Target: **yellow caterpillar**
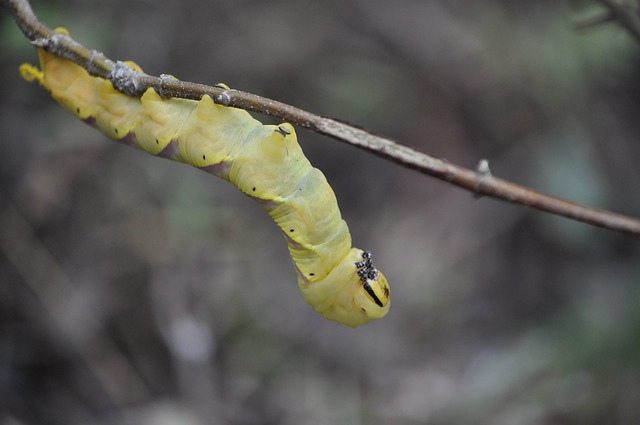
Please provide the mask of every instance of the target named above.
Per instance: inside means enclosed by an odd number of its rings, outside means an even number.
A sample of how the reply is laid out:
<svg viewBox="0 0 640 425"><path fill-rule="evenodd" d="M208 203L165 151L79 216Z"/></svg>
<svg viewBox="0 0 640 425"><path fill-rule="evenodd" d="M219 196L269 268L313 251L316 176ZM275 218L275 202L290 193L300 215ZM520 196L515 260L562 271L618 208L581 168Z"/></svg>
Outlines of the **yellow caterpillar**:
<svg viewBox="0 0 640 425"><path fill-rule="evenodd" d="M294 264L299 286L307 302L328 319L353 327L386 315L390 305L390 292L387 280L373 265L371 254L351 246L351 236L338 208L336 197L321 171L313 167L303 153L292 125L285 123L278 126L262 124L243 110L218 105L207 95L199 101L172 98L163 100L153 89L148 89L141 98L128 96L116 91L108 80L90 76L86 70L72 62L38 49L41 70L29 64L23 64L19 71L28 82L36 80L51 93L52 97L70 112L111 138L139 148L151 154L190 164L226 180L260 203L283 231ZM138 70L142 71L135 63L127 63Z"/></svg>

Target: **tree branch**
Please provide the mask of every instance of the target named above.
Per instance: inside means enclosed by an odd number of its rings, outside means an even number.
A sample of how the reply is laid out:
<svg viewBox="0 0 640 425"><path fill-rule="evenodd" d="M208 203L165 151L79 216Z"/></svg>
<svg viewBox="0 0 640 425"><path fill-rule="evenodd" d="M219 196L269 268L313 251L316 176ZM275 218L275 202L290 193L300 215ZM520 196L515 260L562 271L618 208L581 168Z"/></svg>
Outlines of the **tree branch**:
<svg viewBox="0 0 640 425"><path fill-rule="evenodd" d="M628 31L636 40L640 42L640 16L637 7L635 9L629 0L598 0L608 8L611 18L616 21Z"/></svg>
<svg viewBox="0 0 640 425"><path fill-rule="evenodd" d="M3 6L12 16L22 31L35 45L83 66L92 75L111 80L115 88L130 96L140 96L151 86L162 96L198 100L207 94L217 103L277 117L303 127L334 138L406 167L466 189L478 197L486 196L529 207L607 229L640 235L640 220L610 212L587 207L529 189L492 176L485 160L481 161L478 171L473 171L431 156L349 124L316 115L283 103L236 90L181 81L169 76L156 77L139 73L121 62L113 62L97 51L88 49L67 36L54 32L38 21L26 0L0 0ZM618 4L611 0L600 0L604 3Z"/></svg>

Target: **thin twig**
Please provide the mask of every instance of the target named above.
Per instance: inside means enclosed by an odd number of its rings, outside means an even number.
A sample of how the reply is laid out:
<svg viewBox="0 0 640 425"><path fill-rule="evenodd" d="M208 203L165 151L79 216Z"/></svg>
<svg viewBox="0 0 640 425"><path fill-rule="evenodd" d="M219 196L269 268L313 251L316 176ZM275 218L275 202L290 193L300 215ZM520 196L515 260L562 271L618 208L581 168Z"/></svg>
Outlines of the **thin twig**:
<svg viewBox="0 0 640 425"><path fill-rule="evenodd" d="M639 43L640 41L640 17L637 5L637 3L635 9L631 3L631 0L598 0L608 8L612 18L625 28Z"/></svg>
<svg viewBox="0 0 640 425"><path fill-rule="evenodd" d="M495 177L484 170L476 172L428 155L346 123L316 115L283 103L240 91L181 81L173 78L152 76L135 72L121 62L113 62L100 53L86 48L67 36L54 32L38 21L26 0L0 0L13 17L24 34L36 45L52 53L70 60L82 66L95 76L109 79L117 89L128 95L141 96L150 86L163 96L199 100L205 95L211 96L216 103L274 116L365 150L386 159L468 190L478 197L486 196L533 208L607 229L640 235L640 220L610 212L587 207L537 192ZM608 3L613 0L601 0Z"/></svg>
<svg viewBox="0 0 640 425"><path fill-rule="evenodd" d="M607 23L614 22L615 18L613 14L609 9L605 11L601 11L597 14L576 18L572 20L571 25L574 30L580 31L584 31L589 30Z"/></svg>

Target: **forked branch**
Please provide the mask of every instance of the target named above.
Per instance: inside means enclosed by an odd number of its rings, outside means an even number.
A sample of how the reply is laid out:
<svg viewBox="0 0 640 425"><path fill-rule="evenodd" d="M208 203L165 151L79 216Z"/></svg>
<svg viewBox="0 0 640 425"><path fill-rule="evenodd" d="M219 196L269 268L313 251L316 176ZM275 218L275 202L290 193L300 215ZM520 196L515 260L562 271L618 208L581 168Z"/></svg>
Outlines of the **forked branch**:
<svg viewBox="0 0 640 425"><path fill-rule="evenodd" d="M640 235L640 220L607 211L587 207L529 189L492 176L486 162L482 160L477 172L431 156L349 124L313 114L286 104L241 91L181 81L167 76L157 77L139 73L120 62L113 62L97 51L88 49L67 36L57 33L43 25L33 13L27 0L0 0L5 9L11 14L22 31L34 44L52 53L70 60L84 67L90 74L110 80L115 88L130 96L141 96L150 86L163 96L199 100L205 95L211 96L216 103L276 117L347 143L404 166L468 190L477 197L486 196L525 206L604 228Z"/></svg>

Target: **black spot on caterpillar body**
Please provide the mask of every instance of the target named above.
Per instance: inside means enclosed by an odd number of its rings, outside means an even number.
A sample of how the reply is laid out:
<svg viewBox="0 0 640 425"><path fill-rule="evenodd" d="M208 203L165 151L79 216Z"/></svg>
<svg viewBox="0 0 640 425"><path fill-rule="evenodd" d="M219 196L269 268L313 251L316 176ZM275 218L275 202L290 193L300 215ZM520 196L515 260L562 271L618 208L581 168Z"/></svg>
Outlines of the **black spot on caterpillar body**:
<svg viewBox="0 0 640 425"><path fill-rule="evenodd" d="M354 327L385 315L389 308L389 287L385 277L373 266L370 254L352 246L349 230L339 211L335 195L322 172L312 166L302 151L292 125L285 123L278 126L264 125L250 116L246 111L215 104L208 95L197 101L162 97L151 88L139 98L127 96L115 90L109 81L91 76L82 68L71 62L37 49L42 70L26 64L21 67L22 76L29 81L38 80L62 106L109 137L156 155L195 166L230 182L243 192L260 203L283 231L297 273L299 286L307 302L329 319ZM135 63L127 64L140 71Z"/></svg>

